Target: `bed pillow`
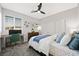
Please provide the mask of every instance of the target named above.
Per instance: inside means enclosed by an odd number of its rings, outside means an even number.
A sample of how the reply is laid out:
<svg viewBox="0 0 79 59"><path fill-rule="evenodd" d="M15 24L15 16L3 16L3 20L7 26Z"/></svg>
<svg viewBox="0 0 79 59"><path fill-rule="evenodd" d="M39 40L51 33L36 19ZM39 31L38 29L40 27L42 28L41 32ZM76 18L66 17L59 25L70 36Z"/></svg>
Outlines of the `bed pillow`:
<svg viewBox="0 0 79 59"><path fill-rule="evenodd" d="M51 43L52 42L56 42L56 40L57 34L55 34L49 37L53 38L52 39Z"/></svg>
<svg viewBox="0 0 79 59"><path fill-rule="evenodd" d="M69 46L69 45L75 37L73 37L75 36L71 37L71 39L69 43L66 45Z"/></svg>
<svg viewBox="0 0 79 59"><path fill-rule="evenodd" d="M71 38L72 35L70 34L66 34L62 39L60 43L60 44L65 46L66 45L70 42Z"/></svg>
<svg viewBox="0 0 79 59"><path fill-rule="evenodd" d="M58 43L60 43L60 42L65 34L66 33L61 33L63 34L58 34L55 41Z"/></svg>
<svg viewBox="0 0 79 59"><path fill-rule="evenodd" d="M75 50L79 50L79 34L75 36L75 37L69 45L69 48Z"/></svg>

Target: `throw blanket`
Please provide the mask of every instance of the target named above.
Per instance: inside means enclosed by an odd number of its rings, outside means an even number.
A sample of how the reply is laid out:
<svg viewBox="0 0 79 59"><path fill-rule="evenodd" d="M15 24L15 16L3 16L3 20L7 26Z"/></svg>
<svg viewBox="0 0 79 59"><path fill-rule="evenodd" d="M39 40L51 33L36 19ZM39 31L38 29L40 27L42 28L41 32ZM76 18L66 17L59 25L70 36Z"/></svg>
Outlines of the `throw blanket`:
<svg viewBox="0 0 79 59"><path fill-rule="evenodd" d="M37 36L32 40L35 41L38 43L40 43L38 42L44 38L51 36L49 35L39 35Z"/></svg>

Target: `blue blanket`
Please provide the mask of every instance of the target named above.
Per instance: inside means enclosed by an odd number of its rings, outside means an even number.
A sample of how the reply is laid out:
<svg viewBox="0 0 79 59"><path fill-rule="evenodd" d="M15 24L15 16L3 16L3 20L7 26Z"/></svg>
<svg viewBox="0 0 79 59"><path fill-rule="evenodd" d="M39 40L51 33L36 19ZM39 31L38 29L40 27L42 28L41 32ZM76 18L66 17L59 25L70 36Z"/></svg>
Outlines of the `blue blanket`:
<svg viewBox="0 0 79 59"><path fill-rule="evenodd" d="M38 43L40 43L38 42L44 38L51 36L49 35L39 35L37 36L32 40L35 41Z"/></svg>

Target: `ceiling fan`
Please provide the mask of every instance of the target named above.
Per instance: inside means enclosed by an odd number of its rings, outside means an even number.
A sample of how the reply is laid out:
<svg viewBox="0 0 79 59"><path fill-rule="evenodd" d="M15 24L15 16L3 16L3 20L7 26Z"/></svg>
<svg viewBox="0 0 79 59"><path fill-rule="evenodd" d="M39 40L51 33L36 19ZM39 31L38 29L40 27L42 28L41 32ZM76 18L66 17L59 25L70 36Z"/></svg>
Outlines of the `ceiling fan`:
<svg viewBox="0 0 79 59"><path fill-rule="evenodd" d="M45 12L41 11L42 5L42 4L41 2L38 6L38 9L34 11L31 11L31 13L39 12L43 14L47 14Z"/></svg>

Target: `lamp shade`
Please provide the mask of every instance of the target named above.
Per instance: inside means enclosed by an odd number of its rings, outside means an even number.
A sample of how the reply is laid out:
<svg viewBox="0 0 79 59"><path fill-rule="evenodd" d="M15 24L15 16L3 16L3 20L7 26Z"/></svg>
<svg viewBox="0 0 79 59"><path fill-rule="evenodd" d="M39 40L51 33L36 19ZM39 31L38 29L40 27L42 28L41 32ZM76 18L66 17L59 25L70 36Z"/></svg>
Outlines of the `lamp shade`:
<svg viewBox="0 0 79 59"><path fill-rule="evenodd" d="M43 28L40 26L38 26L37 29L39 31Z"/></svg>

